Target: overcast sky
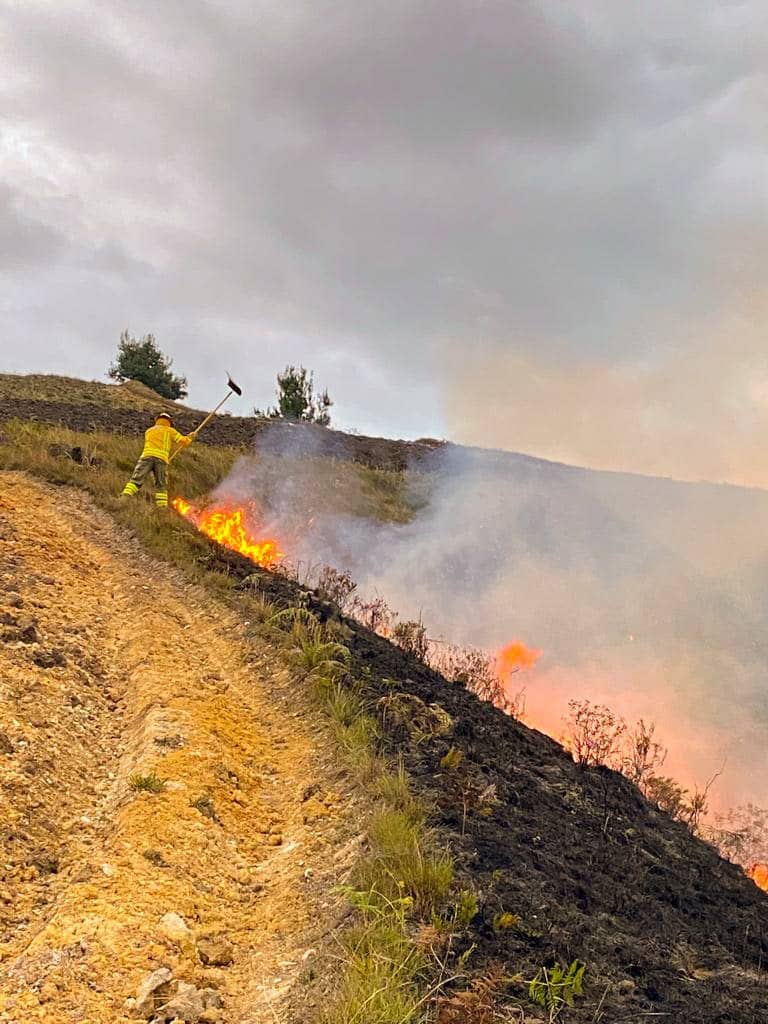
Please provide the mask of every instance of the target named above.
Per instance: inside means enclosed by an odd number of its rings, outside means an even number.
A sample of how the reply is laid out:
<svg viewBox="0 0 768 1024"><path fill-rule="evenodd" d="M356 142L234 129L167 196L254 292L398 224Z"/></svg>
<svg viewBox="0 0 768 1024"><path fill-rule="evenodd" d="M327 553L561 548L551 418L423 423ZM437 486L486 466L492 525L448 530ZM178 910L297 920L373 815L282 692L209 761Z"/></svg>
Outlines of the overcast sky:
<svg viewBox="0 0 768 1024"><path fill-rule="evenodd" d="M203 406L220 398L227 368L245 388L237 413L270 400L275 372L289 362L306 364L335 399L338 423L399 436L437 435L596 465L768 483L768 341L766 337L768 237L768 3L751 0L251 0L0 0L0 290L3 369L103 377L123 327L138 335L151 331L190 381L190 401Z"/></svg>

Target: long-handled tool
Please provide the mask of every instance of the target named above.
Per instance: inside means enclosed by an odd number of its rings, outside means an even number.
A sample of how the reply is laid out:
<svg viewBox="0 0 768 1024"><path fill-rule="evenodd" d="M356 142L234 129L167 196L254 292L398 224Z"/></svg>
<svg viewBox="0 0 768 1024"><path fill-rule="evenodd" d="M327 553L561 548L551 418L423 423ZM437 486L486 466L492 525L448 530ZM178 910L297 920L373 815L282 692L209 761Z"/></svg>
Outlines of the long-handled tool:
<svg viewBox="0 0 768 1024"><path fill-rule="evenodd" d="M196 429L192 433L196 436L218 411L233 393L242 396L242 390L232 379L228 374L228 392L219 404L210 412ZM170 454L168 462L172 461L182 448L178 448Z"/></svg>

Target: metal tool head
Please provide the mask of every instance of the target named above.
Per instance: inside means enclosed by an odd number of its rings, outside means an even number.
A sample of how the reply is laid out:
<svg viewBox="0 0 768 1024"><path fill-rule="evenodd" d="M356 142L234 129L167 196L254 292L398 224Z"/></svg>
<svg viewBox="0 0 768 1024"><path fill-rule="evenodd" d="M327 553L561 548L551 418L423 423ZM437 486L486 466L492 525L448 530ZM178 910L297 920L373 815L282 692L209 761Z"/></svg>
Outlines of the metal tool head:
<svg viewBox="0 0 768 1024"><path fill-rule="evenodd" d="M228 374L228 385L231 391L232 391L239 396L242 396L242 390L232 379Z"/></svg>

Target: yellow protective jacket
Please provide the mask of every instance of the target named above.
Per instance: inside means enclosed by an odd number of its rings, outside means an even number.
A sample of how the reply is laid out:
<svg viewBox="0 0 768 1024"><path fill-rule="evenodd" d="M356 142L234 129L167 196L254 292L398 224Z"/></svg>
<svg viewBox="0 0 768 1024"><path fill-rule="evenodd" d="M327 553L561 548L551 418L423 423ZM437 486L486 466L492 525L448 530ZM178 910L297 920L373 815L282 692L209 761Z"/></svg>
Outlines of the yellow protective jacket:
<svg viewBox="0 0 768 1024"><path fill-rule="evenodd" d="M173 444L185 447L192 442L192 437L181 434L168 423L156 423L145 432L145 443L141 458L154 457L168 463Z"/></svg>

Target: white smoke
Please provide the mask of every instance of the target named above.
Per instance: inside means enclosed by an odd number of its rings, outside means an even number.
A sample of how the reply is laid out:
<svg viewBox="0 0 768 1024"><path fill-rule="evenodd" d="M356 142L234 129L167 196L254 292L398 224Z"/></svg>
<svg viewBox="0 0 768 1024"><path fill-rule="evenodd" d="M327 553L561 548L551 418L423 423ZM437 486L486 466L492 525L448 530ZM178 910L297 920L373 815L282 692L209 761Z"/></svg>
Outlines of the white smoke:
<svg viewBox="0 0 768 1024"><path fill-rule="evenodd" d="M268 523L290 535L289 554L293 560L331 564L352 574L363 593L382 595L403 619L423 617L431 636L494 650L516 638L544 652L536 667L525 674L529 722L559 736L569 698L604 702L630 719L657 720L660 737L671 748L667 768L687 785L702 783L725 763L715 802L762 801L768 773L763 754L768 740L768 634L768 493L759 490L582 470L521 456L450 447L435 456L428 503L406 525L388 524L342 512L350 500L328 512L328 492L349 487L350 468L321 457L302 432L279 431L266 441L259 456L242 460L219 491L226 495L260 497L268 510Z"/></svg>

